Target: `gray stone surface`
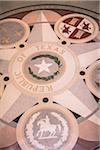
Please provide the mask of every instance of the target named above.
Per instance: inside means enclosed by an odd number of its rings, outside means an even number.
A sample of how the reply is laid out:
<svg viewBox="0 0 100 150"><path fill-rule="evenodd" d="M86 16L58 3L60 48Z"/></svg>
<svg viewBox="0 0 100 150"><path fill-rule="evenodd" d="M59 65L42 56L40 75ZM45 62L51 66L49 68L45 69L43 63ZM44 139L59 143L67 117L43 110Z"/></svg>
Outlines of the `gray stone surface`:
<svg viewBox="0 0 100 150"><path fill-rule="evenodd" d="M92 1L88 0L89 1L85 0L79 0L81 1L75 0L69 0L71 1L67 0L54 0L56 1L52 0L47 1L49 0L42 1L44 0L25 0L21 1L19 0L15 1L15 0L10 1L8 0L4 1L6 0L1 0L0 3L0 14L9 10L13 9L27 6L34 5L34 4L39 2L39 4L45 3L45 4L49 2L50 3L56 3L65 4L70 6L74 6L84 8L98 13L99 11L99 4L100 6L99 0L90 0ZM74 7L73 10L74 12Z"/></svg>

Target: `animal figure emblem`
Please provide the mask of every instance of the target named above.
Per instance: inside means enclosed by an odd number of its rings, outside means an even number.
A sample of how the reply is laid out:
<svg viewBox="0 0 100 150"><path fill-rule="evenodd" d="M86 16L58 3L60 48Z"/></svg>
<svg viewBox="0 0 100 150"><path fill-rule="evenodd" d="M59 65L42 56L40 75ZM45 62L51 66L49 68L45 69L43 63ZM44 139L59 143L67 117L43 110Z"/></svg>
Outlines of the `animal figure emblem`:
<svg viewBox="0 0 100 150"><path fill-rule="evenodd" d="M61 129L61 126L59 125L51 124L50 121L49 117L47 115L45 119L41 119L37 124L40 128L40 129L37 133L37 137L39 137L39 139L44 139L57 138L56 133L57 127L60 133Z"/></svg>
<svg viewBox="0 0 100 150"><path fill-rule="evenodd" d="M64 28L62 32L64 33L68 33L68 34L72 31L68 30L71 28L70 27L66 27L66 25L64 25Z"/></svg>

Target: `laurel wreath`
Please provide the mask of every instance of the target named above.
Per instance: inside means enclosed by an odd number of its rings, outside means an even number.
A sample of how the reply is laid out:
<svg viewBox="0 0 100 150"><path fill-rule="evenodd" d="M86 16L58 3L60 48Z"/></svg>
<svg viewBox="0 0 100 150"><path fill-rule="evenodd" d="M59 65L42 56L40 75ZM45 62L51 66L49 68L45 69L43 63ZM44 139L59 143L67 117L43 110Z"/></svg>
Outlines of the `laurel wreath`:
<svg viewBox="0 0 100 150"><path fill-rule="evenodd" d="M29 142L30 145L34 147L34 146L38 148L43 149L46 147L43 145L34 138L34 130L33 125L35 121L40 114L40 112L36 112L38 113L33 114L26 125L25 130L25 135ZM61 134L61 138L59 139L58 139L57 143L54 144L54 148L57 149L62 146L62 144L66 141L67 141L69 134L69 128L67 120L65 120L62 116L61 118L60 114L58 114L55 112L51 112L51 115L58 119L61 123L63 127L63 130Z"/></svg>
<svg viewBox="0 0 100 150"><path fill-rule="evenodd" d="M54 73L54 74L47 77L41 77L35 74L34 73L30 67L28 67L29 73L31 76L32 74L32 77L37 79L40 80L49 81L47 80L55 79L53 78L59 74L59 70L55 72ZM39 55L32 58L31 61L36 60L38 58L42 58L43 57L52 59L58 66L60 68L61 67L61 63L59 59L58 58L58 57L50 55L51 54L44 54L46 55L43 54L41 55Z"/></svg>

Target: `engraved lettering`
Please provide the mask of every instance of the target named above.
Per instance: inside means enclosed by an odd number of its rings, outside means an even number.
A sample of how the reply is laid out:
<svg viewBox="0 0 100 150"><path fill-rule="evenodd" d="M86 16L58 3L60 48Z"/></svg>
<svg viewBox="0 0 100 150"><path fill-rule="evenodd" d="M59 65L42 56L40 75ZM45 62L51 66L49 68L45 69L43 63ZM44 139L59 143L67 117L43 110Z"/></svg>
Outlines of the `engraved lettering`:
<svg viewBox="0 0 100 150"><path fill-rule="evenodd" d="M35 92L39 91L38 90L38 85L35 86L35 88L34 86L32 90Z"/></svg>
<svg viewBox="0 0 100 150"><path fill-rule="evenodd" d="M44 88L46 87L42 86L39 86L39 92L44 92Z"/></svg>
<svg viewBox="0 0 100 150"><path fill-rule="evenodd" d="M16 79L22 78L23 77L21 73L22 72L16 73L15 71L14 75L15 73Z"/></svg>
<svg viewBox="0 0 100 150"><path fill-rule="evenodd" d="M23 62L23 61L26 56L23 54L17 58L17 61L22 62Z"/></svg>
<svg viewBox="0 0 100 150"><path fill-rule="evenodd" d="M53 91L52 85L48 86L46 86L47 91Z"/></svg>

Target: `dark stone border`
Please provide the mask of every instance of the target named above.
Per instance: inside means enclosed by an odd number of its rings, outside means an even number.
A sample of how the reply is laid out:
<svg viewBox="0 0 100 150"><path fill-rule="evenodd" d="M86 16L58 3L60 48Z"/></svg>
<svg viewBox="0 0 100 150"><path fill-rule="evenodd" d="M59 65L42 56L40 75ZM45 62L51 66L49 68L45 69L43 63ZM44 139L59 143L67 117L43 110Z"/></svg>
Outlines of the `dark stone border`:
<svg viewBox="0 0 100 150"><path fill-rule="evenodd" d="M22 13L22 12L35 10L50 9L52 10L57 9L68 10L84 14L88 15L95 18L95 19L99 19L99 13L97 13L93 11L83 8L69 5L66 5L66 4L64 1L62 5L61 2L54 2L56 3L51 2L47 2L43 3L42 1L39 5L39 0L38 2L34 2L34 5L28 6L23 7L10 10L0 14L0 19L2 19L11 16L9 15L14 15L18 13Z"/></svg>

